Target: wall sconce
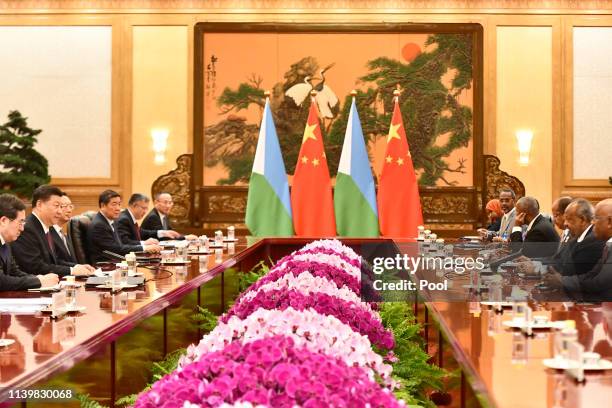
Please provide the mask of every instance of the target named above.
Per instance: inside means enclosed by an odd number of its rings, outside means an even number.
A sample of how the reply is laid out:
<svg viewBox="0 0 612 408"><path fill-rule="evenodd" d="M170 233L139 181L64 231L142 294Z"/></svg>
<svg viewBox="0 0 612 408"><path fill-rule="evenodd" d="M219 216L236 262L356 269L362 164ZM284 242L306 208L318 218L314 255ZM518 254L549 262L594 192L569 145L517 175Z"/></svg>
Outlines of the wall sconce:
<svg viewBox="0 0 612 408"><path fill-rule="evenodd" d="M518 144L519 156L519 166L527 166L529 163L529 158L533 136L533 132L530 130L517 130L516 135Z"/></svg>
<svg viewBox="0 0 612 408"><path fill-rule="evenodd" d="M169 129L151 129L151 136L153 143L153 150L155 153L154 163L157 165L163 165L166 161L165 153L167 148L167 141L169 133Z"/></svg>

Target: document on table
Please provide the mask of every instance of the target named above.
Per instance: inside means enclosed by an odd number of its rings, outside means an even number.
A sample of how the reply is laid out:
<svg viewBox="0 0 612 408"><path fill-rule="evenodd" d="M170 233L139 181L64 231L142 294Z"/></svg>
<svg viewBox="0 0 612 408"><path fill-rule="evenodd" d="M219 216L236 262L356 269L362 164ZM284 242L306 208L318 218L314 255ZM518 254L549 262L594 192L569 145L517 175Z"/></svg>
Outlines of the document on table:
<svg viewBox="0 0 612 408"><path fill-rule="evenodd" d="M33 314L46 308L52 303L52 299L48 297L42 297L38 298L0 298L0 313L26 314Z"/></svg>

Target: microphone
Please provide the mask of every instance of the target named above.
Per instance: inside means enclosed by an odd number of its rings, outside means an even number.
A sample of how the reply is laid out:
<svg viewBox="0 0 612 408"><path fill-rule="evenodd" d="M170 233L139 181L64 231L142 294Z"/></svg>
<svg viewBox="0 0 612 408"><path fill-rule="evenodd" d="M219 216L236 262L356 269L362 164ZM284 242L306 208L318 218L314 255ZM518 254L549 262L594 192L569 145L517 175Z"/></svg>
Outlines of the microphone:
<svg viewBox="0 0 612 408"><path fill-rule="evenodd" d="M112 258L117 259L125 260L125 257L116 253L106 250L101 251L106 255Z"/></svg>

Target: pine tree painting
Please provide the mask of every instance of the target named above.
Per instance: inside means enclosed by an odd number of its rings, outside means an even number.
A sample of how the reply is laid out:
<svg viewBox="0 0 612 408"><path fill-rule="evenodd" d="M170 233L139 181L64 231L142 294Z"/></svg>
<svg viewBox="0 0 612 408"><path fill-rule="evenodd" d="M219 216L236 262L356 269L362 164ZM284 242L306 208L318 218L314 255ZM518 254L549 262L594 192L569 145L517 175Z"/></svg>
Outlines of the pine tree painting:
<svg viewBox="0 0 612 408"><path fill-rule="evenodd" d="M451 164L448 158L455 149L467 147L472 137L472 108L459 103L459 95L472 87L472 36L468 34L429 34L426 43L427 51L423 52L409 43L402 49L403 61L387 57L381 57L368 61L365 72L358 80L357 104L365 137L370 141L386 137L391 119L393 90L399 87L402 91L400 103L415 168L420 174L419 183L428 187L440 182L446 185L456 185L455 181L446 180L450 173L464 173L467 161L461 158ZM222 163L227 170L228 177L218 180L217 184L229 185L248 182L260 124L249 124L239 112L253 106L264 107L262 78L253 75L235 88L225 88L217 100L221 112L227 115L225 119L204 129L206 166L210 167ZM292 64L284 74L284 81L276 83L272 90L271 101L275 122L288 173L293 174L310 103L309 96L299 105L294 98L287 96L288 90L305 83L321 90L325 77L321 74L334 65L322 67L315 57L307 56ZM340 100L322 121L329 170L337 168L352 97L339 94ZM449 74L452 79L449 86L445 81Z"/></svg>
<svg viewBox="0 0 612 408"><path fill-rule="evenodd" d="M47 159L34 148L41 130L28 127L27 118L22 116L19 111L11 111L8 116L9 121L0 126L0 193L13 193L22 197L30 197L35 188L50 181Z"/></svg>

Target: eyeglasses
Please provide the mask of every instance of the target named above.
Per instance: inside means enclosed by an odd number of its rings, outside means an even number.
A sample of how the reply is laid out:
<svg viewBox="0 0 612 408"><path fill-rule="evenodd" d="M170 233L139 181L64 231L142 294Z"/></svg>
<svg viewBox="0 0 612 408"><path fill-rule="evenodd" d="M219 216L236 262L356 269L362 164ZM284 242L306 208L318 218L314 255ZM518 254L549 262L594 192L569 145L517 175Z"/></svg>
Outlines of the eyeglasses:
<svg viewBox="0 0 612 408"><path fill-rule="evenodd" d="M10 220L10 222L14 222L17 223L22 226L25 226L26 222L26 220L24 219L19 220L15 219L11 219L13 220Z"/></svg>
<svg viewBox="0 0 612 408"><path fill-rule="evenodd" d="M70 210L74 209L74 205L72 204L65 204L60 206L61 209L70 209Z"/></svg>

